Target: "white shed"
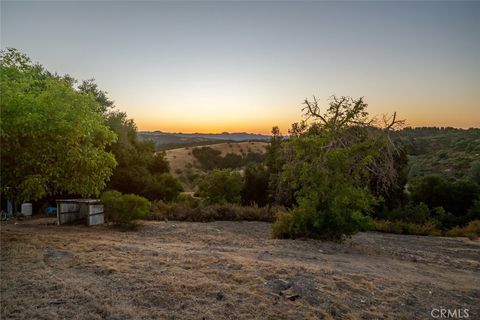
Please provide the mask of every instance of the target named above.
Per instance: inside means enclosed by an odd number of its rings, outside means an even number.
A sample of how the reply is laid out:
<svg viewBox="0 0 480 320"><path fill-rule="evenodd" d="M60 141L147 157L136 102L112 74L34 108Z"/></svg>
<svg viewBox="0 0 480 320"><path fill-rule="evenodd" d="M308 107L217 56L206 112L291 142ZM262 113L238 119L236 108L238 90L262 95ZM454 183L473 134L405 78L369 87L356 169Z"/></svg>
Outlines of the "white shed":
<svg viewBox="0 0 480 320"><path fill-rule="evenodd" d="M102 224L104 223L104 209L103 205L99 199L63 199L61 200L57 200L57 224L60 225L75 222L81 220L85 220L88 226Z"/></svg>

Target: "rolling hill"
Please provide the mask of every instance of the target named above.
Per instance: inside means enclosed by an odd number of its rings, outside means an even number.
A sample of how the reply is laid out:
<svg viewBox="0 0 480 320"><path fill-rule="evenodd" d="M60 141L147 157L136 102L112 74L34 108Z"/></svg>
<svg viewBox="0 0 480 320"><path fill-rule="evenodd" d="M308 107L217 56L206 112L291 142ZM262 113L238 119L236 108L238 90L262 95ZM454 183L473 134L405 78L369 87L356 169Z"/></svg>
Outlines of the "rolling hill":
<svg viewBox="0 0 480 320"><path fill-rule="evenodd" d="M185 147L183 148L179 148L168 150L166 152L166 159L169 160L171 173L181 181L187 191L192 191L192 182L200 175L204 174L205 171L201 168L197 160L192 153L192 147ZM249 153L265 153L266 151L267 142L257 141L246 141L242 142L226 142L209 145L210 148L220 151L222 156L231 153L239 155L245 155Z"/></svg>
<svg viewBox="0 0 480 320"><path fill-rule="evenodd" d="M229 133L227 132L219 134L207 133L169 133L158 131L151 132L147 131L141 131L137 133L140 140L150 140L154 142L157 149L160 150L166 150L184 147L207 145L228 142L257 141L268 141L271 137L268 135L240 132L241 133Z"/></svg>

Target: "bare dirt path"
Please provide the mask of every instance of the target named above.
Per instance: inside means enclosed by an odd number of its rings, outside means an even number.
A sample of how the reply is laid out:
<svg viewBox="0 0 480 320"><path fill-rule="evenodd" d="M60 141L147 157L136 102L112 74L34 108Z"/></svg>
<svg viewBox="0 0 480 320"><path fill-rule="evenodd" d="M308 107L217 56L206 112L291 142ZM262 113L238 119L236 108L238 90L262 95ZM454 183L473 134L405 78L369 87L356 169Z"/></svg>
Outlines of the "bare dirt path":
<svg viewBox="0 0 480 320"><path fill-rule="evenodd" d="M433 308L467 309L471 319L480 319L480 242L469 240L367 233L358 234L345 244L312 241L270 239L270 224L258 222L215 222L211 223L149 222L138 232L121 232L104 226L94 227L49 225L46 219L3 225L1 229L1 319L433 319L430 314Z"/></svg>

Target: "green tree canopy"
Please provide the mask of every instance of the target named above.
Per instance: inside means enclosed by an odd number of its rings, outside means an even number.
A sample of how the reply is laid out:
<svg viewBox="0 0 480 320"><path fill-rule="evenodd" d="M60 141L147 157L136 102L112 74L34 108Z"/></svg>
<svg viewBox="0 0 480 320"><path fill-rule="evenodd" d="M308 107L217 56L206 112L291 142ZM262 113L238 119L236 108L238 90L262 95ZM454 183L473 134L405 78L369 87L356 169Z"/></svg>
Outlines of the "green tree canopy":
<svg viewBox="0 0 480 320"><path fill-rule="evenodd" d="M241 199L241 193L243 185L243 178L239 172L226 169L214 169L205 176L199 185L199 195L204 198L205 198L208 203L240 203Z"/></svg>
<svg viewBox="0 0 480 320"><path fill-rule="evenodd" d="M378 202L377 194L386 193L395 185L398 175L394 165L396 150L388 136L388 131L400 123L395 118L385 119L385 126L377 125L375 119L369 118L366 109L367 105L362 98L354 99L347 97L338 98L333 96L327 109L322 114L315 96L312 101L305 100L305 121L292 125L289 141L281 142L281 151L282 164L278 181L279 185L286 185L293 191L296 204L288 215L282 215L282 220L273 228L277 236L308 237L341 240L344 235L348 236L366 227L368 222L367 216Z"/></svg>
<svg viewBox="0 0 480 320"><path fill-rule="evenodd" d="M32 63L28 57L13 49L2 51L0 59L1 77L0 87L1 95L0 103L1 111L0 127L1 141L1 169L2 191L19 200L35 200L45 196L64 193L77 194L84 196L97 195L104 189L116 164L115 157L105 149L116 140L116 135L106 126L100 113L101 105L90 95L86 95L74 88L72 79L68 76L62 77L50 73L40 65Z"/></svg>

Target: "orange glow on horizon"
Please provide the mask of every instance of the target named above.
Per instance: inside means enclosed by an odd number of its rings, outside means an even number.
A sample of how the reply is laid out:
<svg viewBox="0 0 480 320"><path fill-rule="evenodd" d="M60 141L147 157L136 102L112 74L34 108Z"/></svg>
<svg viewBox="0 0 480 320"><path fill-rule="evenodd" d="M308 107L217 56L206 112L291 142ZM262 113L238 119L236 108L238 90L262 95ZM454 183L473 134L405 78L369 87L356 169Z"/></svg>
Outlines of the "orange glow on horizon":
<svg viewBox="0 0 480 320"><path fill-rule="evenodd" d="M273 126L278 126L283 134L287 134L288 130L292 123L300 121L301 117L297 119L284 119L277 121L266 121L262 119L248 122L244 121L223 121L218 123L214 121L203 122L199 120L198 122L188 121L158 121L151 119L135 119L139 131L155 131L185 133L220 133L227 132L231 133L238 132L244 132L269 135ZM467 129L480 127L480 118L473 118L460 114L455 117L446 118L441 116L425 118L408 118L400 114L401 119L406 119L406 127L451 127Z"/></svg>

